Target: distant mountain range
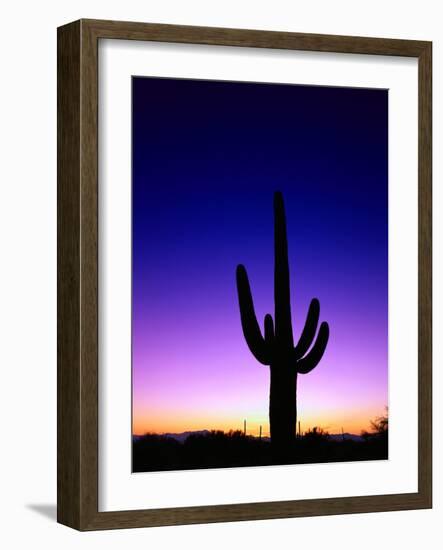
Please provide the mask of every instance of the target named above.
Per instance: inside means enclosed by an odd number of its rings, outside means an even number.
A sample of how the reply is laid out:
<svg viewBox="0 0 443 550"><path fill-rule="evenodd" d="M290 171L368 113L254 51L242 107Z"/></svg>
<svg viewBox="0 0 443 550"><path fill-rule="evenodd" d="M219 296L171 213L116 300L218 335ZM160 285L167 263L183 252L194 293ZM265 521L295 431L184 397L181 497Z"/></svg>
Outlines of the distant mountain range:
<svg viewBox="0 0 443 550"><path fill-rule="evenodd" d="M364 440L362 436L349 433L344 433L342 434L329 434L329 439L331 439L335 441L347 440L351 440L360 442Z"/></svg>
<svg viewBox="0 0 443 550"><path fill-rule="evenodd" d="M171 438L176 440L182 443L191 435L203 435L203 436L207 435L211 432L210 431L205 429L205 430L190 431L186 431L181 433L164 433L163 436Z"/></svg>
<svg viewBox="0 0 443 550"><path fill-rule="evenodd" d="M179 433L169 433L153 434L158 435L164 437L168 437L176 440L182 443L191 435L208 435L210 432L210 430L198 430L194 431L187 431ZM143 435L133 435L133 440L137 441L143 437Z"/></svg>
<svg viewBox="0 0 443 550"><path fill-rule="evenodd" d="M208 435L210 432L210 430L206 430L187 431L179 433L168 433L158 434L160 435L171 438L181 443L182 443L191 435ZM336 441L349 440L360 442L363 441L363 437L354 434L348 433L338 434L328 434L329 439ZM269 442L270 438L263 435L262 440ZM140 439L142 436L133 435L133 439L136 440ZM257 437L256 435L251 437Z"/></svg>

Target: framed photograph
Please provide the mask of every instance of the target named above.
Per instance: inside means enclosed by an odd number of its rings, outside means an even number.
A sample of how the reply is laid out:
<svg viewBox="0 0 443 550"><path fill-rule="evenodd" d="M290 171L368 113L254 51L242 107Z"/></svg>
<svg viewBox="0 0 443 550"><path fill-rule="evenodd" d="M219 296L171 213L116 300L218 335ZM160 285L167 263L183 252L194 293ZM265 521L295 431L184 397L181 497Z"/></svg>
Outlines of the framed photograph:
<svg viewBox="0 0 443 550"><path fill-rule="evenodd" d="M432 507L431 328L431 42L89 20L81 20L58 28L58 522L80 530L91 530L428 508Z"/></svg>

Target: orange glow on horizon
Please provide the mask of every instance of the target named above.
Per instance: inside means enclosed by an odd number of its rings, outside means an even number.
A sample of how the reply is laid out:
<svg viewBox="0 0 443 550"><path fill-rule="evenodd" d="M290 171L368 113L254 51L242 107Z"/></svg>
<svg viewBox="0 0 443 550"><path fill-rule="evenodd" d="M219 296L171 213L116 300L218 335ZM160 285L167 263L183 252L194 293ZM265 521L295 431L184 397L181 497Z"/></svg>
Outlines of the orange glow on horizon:
<svg viewBox="0 0 443 550"><path fill-rule="evenodd" d="M248 434L258 436L262 425L262 436L269 436L269 420L267 416L255 415L249 418L227 417L208 417L203 422L201 414L195 417L185 415L179 419L174 415L149 415L145 416L140 415L133 419L133 435L141 435L147 433L179 433L187 431L210 430L222 430L226 432L232 430L243 430L243 421L246 420L247 424L246 428ZM345 433L360 434L362 430L370 430L370 421L384 414L384 409L360 410L356 415L332 410L329 415L299 415L300 426L302 433L314 427L319 427L332 434L341 433L342 429Z"/></svg>

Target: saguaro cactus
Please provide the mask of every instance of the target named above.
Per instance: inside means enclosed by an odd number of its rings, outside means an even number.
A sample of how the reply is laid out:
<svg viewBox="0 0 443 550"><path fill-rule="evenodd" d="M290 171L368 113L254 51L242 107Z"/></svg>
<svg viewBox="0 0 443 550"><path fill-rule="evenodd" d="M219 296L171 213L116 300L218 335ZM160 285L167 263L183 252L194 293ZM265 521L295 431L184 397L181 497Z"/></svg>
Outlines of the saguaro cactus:
<svg viewBox="0 0 443 550"><path fill-rule="evenodd" d="M294 344L291 316L289 267L285 215L283 198L280 192L274 194L274 252L275 256L274 271L274 320L269 313L264 317L264 335L262 335L256 316L247 273L244 265L238 265L236 274L238 295L242 328L246 342L251 352L259 362L270 367L270 393L269 410L271 441L275 447L285 448L291 445L295 440L297 416L297 375L308 373L315 368L323 356L329 337L329 328L326 322L321 323L316 339L314 343L319 318L320 306L318 299L312 298L303 330L296 346Z"/></svg>

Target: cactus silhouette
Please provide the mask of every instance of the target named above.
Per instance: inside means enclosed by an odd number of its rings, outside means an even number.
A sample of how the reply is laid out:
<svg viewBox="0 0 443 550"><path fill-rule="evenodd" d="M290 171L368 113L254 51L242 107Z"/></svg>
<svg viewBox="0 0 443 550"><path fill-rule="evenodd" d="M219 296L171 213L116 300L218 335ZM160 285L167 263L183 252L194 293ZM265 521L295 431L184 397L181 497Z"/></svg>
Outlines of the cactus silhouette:
<svg viewBox="0 0 443 550"><path fill-rule="evenodd" d="M307 374L314 369L321 359L326 348L329 336L329 328L327 322L322 322L315 340L320 310L319 300L315 298L311 301L303 330L296 346L294 344L291 316L289 266L285 214L283 196L277 191L274 195L274 252L275 256L274 271L274 320L269 313L264 317L264 334L262 335L256 316L247 273L243 265L237 265L236 279L242 328L246 342L251 352L259 362L270 367L270 388L269 411L271 442L275 448L284 449L291 445L295 440L297 416L297 374Z"/></svg>

